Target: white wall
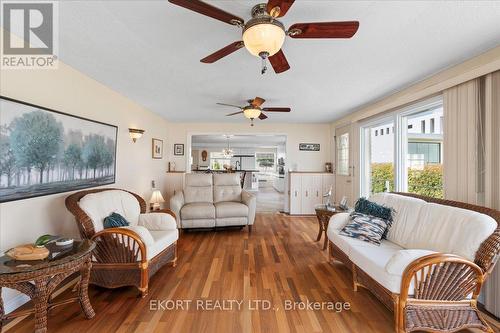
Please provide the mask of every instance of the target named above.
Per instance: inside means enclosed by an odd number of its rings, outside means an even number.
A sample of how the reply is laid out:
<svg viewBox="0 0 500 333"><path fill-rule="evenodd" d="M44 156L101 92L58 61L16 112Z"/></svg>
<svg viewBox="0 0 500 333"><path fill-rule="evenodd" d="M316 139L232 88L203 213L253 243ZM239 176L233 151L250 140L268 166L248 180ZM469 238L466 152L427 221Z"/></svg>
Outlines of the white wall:
<svg viewBox="0 0 500 333"><path fill-rule="evenodd" d="M258 123L253 127L248 123L170 123L168 133L168 145L171 152L168 158L171 161L175 162L177 170L186 170L186 159L190 154L190 136L198 134L266 134L287 135L286 148L286 165L287 169L291 168L295 171L324 171L324 166L326 162L331 162L331 141L330 124L292 124ZM320 152L299 151L299 143L320 143ZM186 148L184 156L173 156L172 148L174 143L184 143Z"/></svg>
<svg viewBox="0 0 500 333"><path fill-rule="evenodd" d="M170 153L171 146L167 140L167 121L101 84L66 65L60 63L58 70L1 70L0 75L0 94L4 96L118 126L116 183L110 186L132 190L149 200L152 179L157 181L157 186L164 189L165 172L167 167L167 158L156 160L151 158L152 138L164 139L165 156ZM0 252L22 243L31 243L42 234L57 234L74 237L79 236L75 221L65 208L64 200L70 193L52 195L0 204ZM4 300L8 311L25 299L12 291L4 289ZM128 127L137 127L145 130L145 134L136 144L132 143L128 133Z"/></svg>

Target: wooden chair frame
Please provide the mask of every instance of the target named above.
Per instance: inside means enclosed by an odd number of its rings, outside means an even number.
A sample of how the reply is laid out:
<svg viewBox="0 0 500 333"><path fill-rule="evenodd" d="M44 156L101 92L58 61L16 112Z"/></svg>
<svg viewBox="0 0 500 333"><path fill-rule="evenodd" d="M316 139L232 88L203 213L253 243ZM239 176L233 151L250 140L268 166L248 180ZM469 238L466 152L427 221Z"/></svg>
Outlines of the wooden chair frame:
<svg viewBox="0 0 500 333"><path fill-rule="evenodd" d="M120 228L109 228L96 233L91 218L79 207L79 201L88 194L112 190L120 190L132 194L138 201L141 213L146 213L146 201L137 194L124 190L111 188L95 189L77 192L67 197L65 203L68 210L74 215L82 239L91 239L97 244L92 257L92 267L90 283L107 288L116 288L124 286L136 286L143 297L147 295L148 291L149 278L153 275L162 267L167 264L175 266L177 259L177 241L151 259L147 261L147 250L145 245L138 234L131 230ZM161 210L169 214L175 218L175 214L169 210Z"/></svg>
<svg viewBox="0 0 500 333"><path fill-rule="evenodd" d="M474 291L473 298L469 302L471 307L476 308L477 297L484 282L491 273L499 257L500 249L500 211L488 208L455 201L432 198L408 193L393 193L399 195L413 197L429 202L471 210L490 216L497 222L497 227L493 233L482 243L476 253L474 262L451 255L443 254L431 255L431 262L425 262L426 265L433 264L445 264L449 262L459 262L475 270L479 269L482 274L477 273L477 290ZM406 304L423 302L419 300L415 302L402 292L398 293L394 293L384 287L376 281L350 260L348 256L338 247L329 240L329 260L336 260L342 262L352 271L353 279L353 288L356 292L359 287L363 287L369 290L390 310L394 312L395 317L395 332L403 332L405 322L402 317ZM423 263L423 257L412 262L404 273L402 280L402 290L404 285L413 278L413 274ZM450 305L457 304L456 301L441 300L440 303ZM443 332L437 330L434 332Z"/></svg>

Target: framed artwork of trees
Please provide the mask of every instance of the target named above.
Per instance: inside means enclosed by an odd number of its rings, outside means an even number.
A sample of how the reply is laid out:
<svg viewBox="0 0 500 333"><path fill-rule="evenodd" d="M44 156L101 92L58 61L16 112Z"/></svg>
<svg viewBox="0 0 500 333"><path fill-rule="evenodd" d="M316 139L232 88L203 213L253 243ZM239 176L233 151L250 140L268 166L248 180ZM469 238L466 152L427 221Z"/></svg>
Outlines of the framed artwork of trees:
<svg viewBox="0 0 500 333"><path fill-rule="evenodd" d="M107 124L67 114L46 108L0 96L0 202L5 202L104 185L114 183L116 171L116 156L117 126Z"/></svg>

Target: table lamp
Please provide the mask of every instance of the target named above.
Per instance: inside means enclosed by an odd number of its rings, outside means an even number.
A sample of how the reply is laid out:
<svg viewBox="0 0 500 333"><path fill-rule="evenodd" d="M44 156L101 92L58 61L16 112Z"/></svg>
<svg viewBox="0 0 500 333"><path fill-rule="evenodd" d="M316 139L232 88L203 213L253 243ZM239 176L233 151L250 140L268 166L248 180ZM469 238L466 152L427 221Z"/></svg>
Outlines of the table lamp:
<svg viewBox="0 0 500 333"><path fill-rule="evenodd" d="M155 191L154 189L150 200L150 204L152 205L152 209L155 210L160 210L160 203L162 203L165 201L160 191L156 189Z"/></svg>

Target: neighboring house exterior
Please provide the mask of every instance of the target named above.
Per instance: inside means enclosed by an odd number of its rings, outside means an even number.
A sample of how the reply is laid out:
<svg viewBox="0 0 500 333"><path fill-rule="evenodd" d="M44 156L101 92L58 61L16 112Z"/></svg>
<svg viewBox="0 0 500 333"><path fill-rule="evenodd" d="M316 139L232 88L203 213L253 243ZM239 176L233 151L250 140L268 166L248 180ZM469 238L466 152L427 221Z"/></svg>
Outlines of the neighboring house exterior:
<svg viewBox="0 0 500 333"><path fill-rule="evenodd" d="M407 118L407 125L408 129L407 133L408 143L407 149L409 168L422 168L426 164L441 164L443 153L443 113L442 106ZM371 163L389 163L394 162L394 124L386 124L371 128Z"/></svg>

